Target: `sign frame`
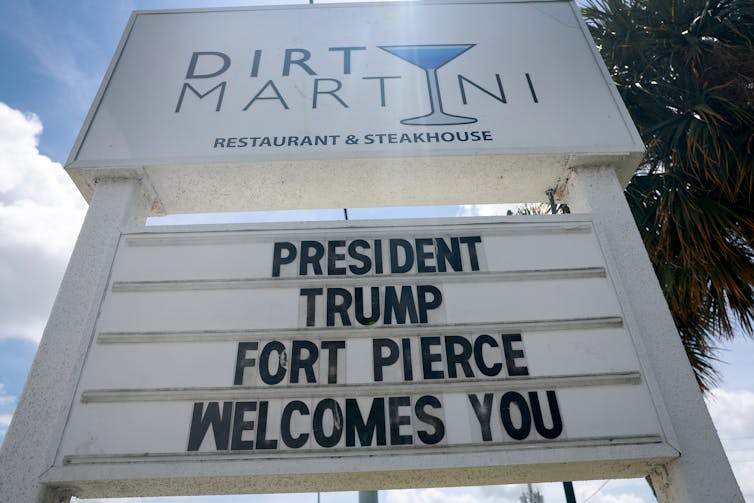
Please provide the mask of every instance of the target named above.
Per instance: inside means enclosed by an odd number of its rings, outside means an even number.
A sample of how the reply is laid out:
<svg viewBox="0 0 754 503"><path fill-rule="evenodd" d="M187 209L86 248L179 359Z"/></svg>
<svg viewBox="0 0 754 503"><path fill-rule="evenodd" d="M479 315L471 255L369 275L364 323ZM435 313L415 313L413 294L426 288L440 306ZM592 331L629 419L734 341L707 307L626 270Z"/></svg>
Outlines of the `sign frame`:
<svg viewBox="0 0 754 503"><path fill-rule="evenodd" d="M627 445L617 437L614 445L576 441L573 448L543 449L498 447L478 449L473 446L438 446L388 450L381 454L375 451L338 451L328 455L326 450L289 454L284 453L188 452L184 456L96 456L67 458L46 472L42 480L51 485L74 484L80 496L89 497L178 494L263 493L290 491L356 490L416 487L418 480L422 486L480 485L596 478L638 477L678 457L677 443L672 425L659 397L658 386L651 370L642 364L646 357L635 323L631 304L610 271L615 262L604 245L604 229L587 215L536 216L352 221L327 222L132 227L121 230L119 243L134 235L178 236L189 233L246 232L280 235L317 232L377 232L382 231L431 233L432 229L476 229L497 225L515 227L559 225L565 228L590 227L601 249L608 272L606 280L617 296L623 315L623 325L638 355L642 382L646 383L662 432L660 441ZM108 270L108 291L115 280ZM322 469L324 458L329 466L325 474ZM97 332L92 330L90 347Z"/></svg>
<svg viewBox="0 0 754 503"><path fill-rule="evenodd" d="M609 147L592 145L564 148L507 148L498 152L470 152L407 154L384 152L358 152L353 155L304 154L284 159L255 154L241 160L222 156L194 157L189 161L179 157L160 159L140 158L117 160L82 160L79 156L138 18L173 13L249 12L278 10L303 13L325 9L377 7L387 8L485 4L517 4L512 0L481 0L475 3L452 0L434 0L418 4L407 2L392 2L297 5L166 11L135 11L131 18L68 159L66 169L87 201L91 199L95 179L104 176L141 176L157 195L155 214L221 211L390 206L481 203L533 201L541 196L534 186L554 187L566 179L568 170L577 166L610 164L618 168L620 178L627 184L644 152L644 146L577 10L575 3L558 0L531 0L531 3L560 3L569 4L586 46L591 49L591 60L610 96L617 116L610 120L624 124L630 141L622 146ZM291 196L280 197L275 188L287 186ZM380 190L362 190L377 182ZM421 192L412 189L422 185Z"/></svg>

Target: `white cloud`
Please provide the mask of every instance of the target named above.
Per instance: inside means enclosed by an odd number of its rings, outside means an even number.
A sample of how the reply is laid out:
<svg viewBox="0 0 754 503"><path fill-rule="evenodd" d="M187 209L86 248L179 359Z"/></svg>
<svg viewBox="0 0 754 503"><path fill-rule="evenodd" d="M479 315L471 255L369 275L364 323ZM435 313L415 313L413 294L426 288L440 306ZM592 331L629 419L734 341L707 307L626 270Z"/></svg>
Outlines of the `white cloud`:
<svg viewBox="0 0 754 503"><path fill-rule="evenodd" d="M12 419L12 414L0 414L0 441L3 439Z"/></svg>
<svg viewBox="0 0 754 503"><path fill-rule="evenodd" d="M0 285L0 337L21 337L39 340L66 264L86 210L86 205L61 165L40 154L37 147L42 124L34 114L24 114L0 102Z"/></svg>
<svg viewBox="0 0 754 503"><path fill-rule="evenodd" d="M471 205L465 205L459 206L457 216L462 217L485 216L505 216L509 210L515 213L520 204L473 204Z"/></svg>
<svg viewBox="0 0 754 503"><path fill-rule="evenodd" d="M750 436L754 430L754 392L745 390L729 391L717 387L708 394L707 403L711 415L721 437L726 438L745 436Z"/></svg>
<svg viewBox="0 0 754 503"><path fill-rule="evenodd" d="M5 406L13 404L16 400L15 396L7 394L6 388L4 383L0 383L0 406Z"/></svg>
<svg viewBox="0 0 754 503"><path fill-rule="evenodd" d="M754 502L754 460L749 452L747 458L738 460L735 456L730 459L734 473L738 481L746 502Z"/></svg>
<svg viewBox="0 0 754 503"><path fill-rule="evenodd" d="M506 503L520 503L520 498L526 489L525 485L516 484L512 485L504 485L458 488L425 489L394 491L381 492L381 501L388 503ZM623 480L613 480L603 487L604 480L577 482L573 483L578 502L582 502L591 496L588 503L654 503L655 499L651 496L651 492L643 479L627 479ZM562 483L548 483L544 484L534 484L534 490L540 492L546 502L564 501L565 497Z"/></svg>
<svg viewBox="0 0 754 503"><path fill-rule="evenodd" d="M720 388L715 388L707 395L707 405L729 459L731 466L747 502L754 502L754 433L754 392L746 390L728 390Z"/></svg>
<svg viewBox="0 0 754 503"><path fill-rule="evenodd" d="M475 503L493 501L500 503L519 503L520 486L495 486L490 487L438 488L414 489L410 490L386 491L381 493L381 499L387 503Z"/></svg>
<svg viewBox="0 0 754 503"><path fill-rule="evenodd" d="M579 481L574 482L574 492L579 503L626 503L652 503L656 502L646 481L641 479L623 479ZM564 501L565 497L562 483L540 484L540 489L544 497L544 502L557 501Z"/></svg>
<svg viewBox="0 0 754 503"><path fill-rule="evenodd" d="M647 503L647 500L643 499L638 496L634 494L600 494L589 500L592 503Z"/></svg>

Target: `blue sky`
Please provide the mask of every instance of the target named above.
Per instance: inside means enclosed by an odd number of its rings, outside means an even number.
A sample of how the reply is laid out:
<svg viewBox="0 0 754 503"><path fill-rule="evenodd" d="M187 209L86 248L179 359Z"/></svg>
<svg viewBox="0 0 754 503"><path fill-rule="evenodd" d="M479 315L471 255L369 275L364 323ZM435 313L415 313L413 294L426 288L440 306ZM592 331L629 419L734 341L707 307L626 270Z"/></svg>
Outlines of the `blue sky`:
<svg viewBox="0 0 754 503"><path fill-rule="evenodd" d="M29 368L86 207L62 168L132 10L237 5L233 2L149 0L72 1L42 0L0 0L0 207L0 440L4 436ZM723 345L720 384L709 399L710 409L748 502L754 503L754 368L754 343L743 340ZM381 501L399 502L492 501L517 503L522 490L521 485L477 488L433 489L382 492ZM576 482L576 491L579 503L646 503L654 501L643 480ZM350 218L384 218L494 214L502 209L494 206L467 206L402 209L350 209ZM126 501L215 502L275 502L316 501L316 495L300 495L135 499ZM341 219L342 209L309 212L279 212L242 215L247 220ZM564 500L559 484L539 485L547 502ZM323 493L321 502L357 502L356 493ZM173 217L173 223L196 222L197 217ZM224 215L199 217L203 221L241 217Z"/></svg>

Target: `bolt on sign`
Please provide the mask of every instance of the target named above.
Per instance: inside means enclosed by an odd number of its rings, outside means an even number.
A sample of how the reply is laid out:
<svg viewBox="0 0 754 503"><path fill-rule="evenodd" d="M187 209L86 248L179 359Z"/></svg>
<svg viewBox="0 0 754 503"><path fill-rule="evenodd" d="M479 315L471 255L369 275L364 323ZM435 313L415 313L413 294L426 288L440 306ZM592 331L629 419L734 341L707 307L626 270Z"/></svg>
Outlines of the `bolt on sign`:
<svg viewBox="0 0 754 503"><path fill-rule="evenodd" d="M652 393L653 380L640 366L640 357L594 223L582 217L554 217L543 223L534 219L352 224L348 223L219 228L197 232L176 228L139 228L122 234L98 321L54 468L45 478L58 481L109 476L124 468L149 472L151 478L205 477L217 473L242 475L244 491L281 491L271 480L289 477L314 487L325 473L360 472L388 487L426 468L442 469L423 475L424 482L446 484L509 482L534 463L547 476L549 467L568 461L595 476L639 474L651 464L678 454L666 441L668 433ZM348 489L353 482L342 476L331 488ZM557 243L561 251L554 257L546 251ZM150 483L137 480L121 480L121 485Z"/></svg>
<svg viewBox="0 0 754 503"><path fill-rule="evenodd" d="M139 12L133 15L106 79L68 162L68 170L88 195L93 178L108 170L139 169L147 173L167 213L247 208L315 208L336 189L342 206L401 205L410 196L411 204L467 203L480 198L498 202L503 194L516 195L516 201L539 199L541 187L553 186L569 166L610 162L618 167L627 182L640 158L644 148L573 4L562 1L525 2L352 4L216 10ZM304 187L288 195L267 188L282 185ZM386 184L392 190L364 191L362 187Z"/></svg>

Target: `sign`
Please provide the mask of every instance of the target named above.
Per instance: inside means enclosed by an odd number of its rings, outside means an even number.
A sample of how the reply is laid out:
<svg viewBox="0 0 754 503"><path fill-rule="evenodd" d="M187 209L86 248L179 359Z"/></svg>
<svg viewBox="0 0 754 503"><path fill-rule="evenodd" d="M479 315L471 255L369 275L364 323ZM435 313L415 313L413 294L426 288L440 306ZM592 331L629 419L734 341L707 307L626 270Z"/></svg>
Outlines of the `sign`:
<svg viewBox="0 0 754 503"><path fill-rule="evenodd" d="M534 0L469 3L424 2L135 13L65 167L91 205L23 394L0 452L0 483L9 501L67 501L73 494L83 498L379 489L649 476L662 503L743 500L703 402L622 192L644 149L572 2ZM157 228L141 226L148 215L180 212L534 201L556 187L577 215L496 219Z"/></svg>
<svg viewBox="0 0 754 503"><path fill-rule="evenodd" d="M609 162L622 166L627 181L643 153L644 147L595 51L574 5L563 1L532 1L526 2L353 4L135 13L69 160L68 168L85 194L90 194L92 179L104 170L143 169L168 213L206 210L203 200L215 192L226 209L250 209L421 204L418 193L394 187L422 185L424 202L468 203L485 186L489 202L498 201L503 190L529 201L542 197L517 178L533 176L552 188L568 167ZM290 190L280 195L281 182ZM456 182L467 177L469 187Z"/></svg>
<svg viewBox="0 0 754 503"><path fill-rule="evenodd" d="M418 470L439 469L422 476L427 485L493 484L520 480L519 470L542 480L567 473L573 478L641 475L652 465L678 455L666 440L667 426L655 405L653 377L645 372L619 290L599 241L599 230L587 217L553 217L428 221L306 224L250 227L140 228L122 234L109 283L54 467L45 477L47 483L118 480L119 491L150 495L158 483L177 483L193 492L207 492L198 480L220 475L233 481L214 492L287 491L284 480L297 480L296 491L312 488L345 490L359 487L339 472L359 472L381 487L405 486ZM524 467L539 464L536 473Z"/></svg>

